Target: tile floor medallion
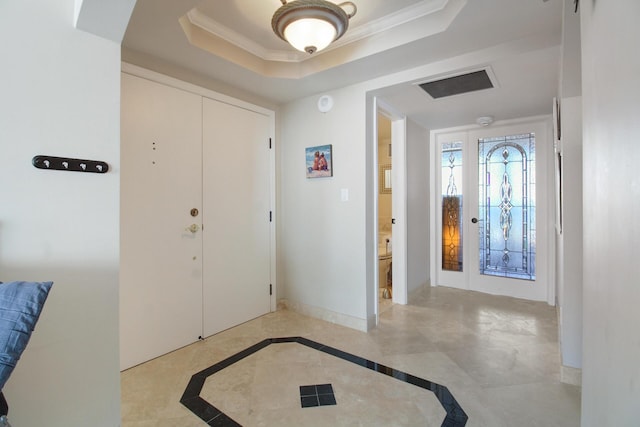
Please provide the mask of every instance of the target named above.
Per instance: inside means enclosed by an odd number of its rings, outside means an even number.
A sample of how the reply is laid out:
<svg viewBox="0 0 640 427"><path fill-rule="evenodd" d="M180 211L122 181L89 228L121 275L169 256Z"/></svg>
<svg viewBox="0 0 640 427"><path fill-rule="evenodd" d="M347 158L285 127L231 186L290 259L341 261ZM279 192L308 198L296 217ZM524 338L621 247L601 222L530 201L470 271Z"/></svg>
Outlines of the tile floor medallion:
<svg viewBox="0 0 640 427"><path fill-rule="evenodd" d="M301 337L267 338L193 375L179 401L209 426L231 427L246 424L259 425L336 425L338 420L344 423L351 416L355 425L367 425L367 418L380 422L389 417L389 425L394 424L394 417L411 416L415 419L424 419L424 426L463 427L467 424L467 416L447 387L317 342ZM384 395L390 405L367 405L367 395ZM252 387L252 378L261 377L262 388ZM317 412L311 422L307 415L312 411L326 411L319 419ZM294 389L292 381L303 384ZM296 411L302 407L309 412ZM309 369L310 362L316 369Z"/></svg>
<svg viewBox="0 0 640 427"><path fill-rule="evenodd" d="M246 427L388 427L441 426L448 415L433 391L396 378L421 378L446 386L467 415L466 427L580 427L581 387L560 383L561 360L556 309L546 304L441 287L423 289L413 296L410 305L391 304L380 309L378 326L364 332L300 314L283 308L121 372L121 401L122 427L199 427L209 425L242 425ZM331 384L336 405L301 408L300 386ZM273 343L271 337L302 337L325 345L325 352L295 341ZM349 356L360 364L336 356L330 352ZM188 384L187 403L180 403Z"/></svg>

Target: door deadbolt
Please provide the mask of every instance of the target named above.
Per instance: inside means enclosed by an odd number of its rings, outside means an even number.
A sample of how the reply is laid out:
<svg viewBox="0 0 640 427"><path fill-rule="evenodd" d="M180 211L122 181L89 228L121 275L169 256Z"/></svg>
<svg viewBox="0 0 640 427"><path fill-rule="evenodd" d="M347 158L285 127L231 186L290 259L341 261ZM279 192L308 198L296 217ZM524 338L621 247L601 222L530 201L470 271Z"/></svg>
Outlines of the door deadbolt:
<svg viewBox="0 0 640 427"><path fill-rule="evenodd" d="M478 222L478 219L474 217L474 218L471 219L471 222L475 224L476 223Z"/></svg>
<svg viewBox="0 0 640 427"><path fill-rule="evenodd" d="M192 217L197 217L199 213L198 209L196 208L192 208L194 209L191 209L190 213Z"/></svg>

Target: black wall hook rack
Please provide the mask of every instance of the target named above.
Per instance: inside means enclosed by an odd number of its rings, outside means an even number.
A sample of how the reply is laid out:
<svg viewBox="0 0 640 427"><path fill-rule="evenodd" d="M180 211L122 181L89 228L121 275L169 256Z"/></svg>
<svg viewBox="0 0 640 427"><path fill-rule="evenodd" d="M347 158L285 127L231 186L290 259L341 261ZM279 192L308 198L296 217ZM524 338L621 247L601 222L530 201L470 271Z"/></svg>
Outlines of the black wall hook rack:
<svg viewBox="0 0 640 427"><path fill-rule="evenodd" d="M83 172L98 173L105 173L110 169L107 163L101 161L77 159L71 158L47 156L45 155L37 155L32 158L32 163L36 168L43 169Z"/></svg>

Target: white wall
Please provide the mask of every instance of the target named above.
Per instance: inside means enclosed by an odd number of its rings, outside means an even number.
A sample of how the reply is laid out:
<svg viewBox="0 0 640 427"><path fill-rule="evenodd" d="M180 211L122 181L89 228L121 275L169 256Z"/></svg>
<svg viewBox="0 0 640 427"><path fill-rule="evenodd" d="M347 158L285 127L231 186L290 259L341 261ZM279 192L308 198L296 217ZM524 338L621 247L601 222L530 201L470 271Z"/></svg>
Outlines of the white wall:
<svg viewBox="0 0 640 427"><path fill-rule="evenodd" d="M295 309L303 308L306 313L344 324L362 329L372 326L375 316L375 272L379 265L375 252L377 223L374 222L375 201L373 184L378 176L378 169L374 162L374 99L380 89L400 83L422 80L427 76L439 75L460 69L477 67L512 54L513 45L507 43L422 66L329 92L334 98L334 109L324 115L315 108L319 94L294 101L283 106L279 111L278 164L279 175L278 270L278 297L288 300ZM333 178L306 180L304 173L304 147L334 143L335 170ZM347 203L340 200L340 191L343 187L349 190L350 199ZM424 279L424 273L416 270L415 285Z"/></svg>
<svg viewBox="0 0 640 427"><path fill-rule="evenodd" d="M563 221L562 234L559 238L561 244L558 250L563 261L557 274L562 284L558 290L558 299L560 314L560 337L562 360L562 365L573 368L582 368L582 341L583 255L583 192L582 179L583 175L582 158L582 122L581 118L582 104L582 96L562 98L562 152L563 160L562 169Z"/></svg>
<svg viewBox="0 0 640 427"><path fill-rule="evenodd" d="M279 254L282 260L279 275L284 298L294 307L306 313L360 329L370 327L373 314L373 272L379 263L367 264L366 257L377 243L377 235L367 237L368 224L363 219L373 215L373 194L369 186L378 176L378 171L370 161L375 142L371 140L366 126L371 125L373 114L366 116L366 85L356 85L330 93L334 98L334 108L328 113L319 113L316 107L317 97L310 97L287 104L281 111L280 166L280 205ZM408 185L408 225L409 231L407 270L409 292L428 283L428 132L409 120L407 130ZM305 147L328 144L333 144L334 174L333 178L309 179L305 178L304 159ZM341 201L341 189L348 189L349 201Z"/></svg>
<svg viewBox="0 0 640 427"><path fill-rule="evenodd" d="M640 160L640 102L640 53L638 49L640 4L637 0L581 1L582 62L584 202L584 317L582 426L637 426L640 418L640 333L638 329L640 322L640 263L638 257L640 198L639 164Z"/></svg>
<svg viewBox="0 0 640 427"><path fill-rule="evenodd" d="M334 107L329 113L320 113L316 108L317 97L308 97L288 104L282 108L280 118L281 134L278 148L280 152L280 209L279 250L282 260L278 286L284 287L284 297L290 302L347 316L355 328L366 329L367 312L364 297L367 288L365 258L365 197L365 97L361 89L352 87L329 93L334 99ZM305 147L333 144L333 177L325 178L307 179L305 173ZM349 201L341 201L341 189L348 189Z"/></svg>
<svg viewBox="0 0 640 427"><path fill-rule="evenodd" d="M14 426L117 426L120 422L118 355L119 114L120 45L73 28L74 0L0 1L0 55L3 59L0 75L0 219L0 280L51 280L55 282L31 340L4 390L9 406L9 417ZM74 157L107 161L111 169L106 175L37 170L31 164L32 157L38 154Z"/></svg>
<svg viewBox="0 0 640 427"><path fill-rule="evenodd" d="M429 171L430 167L429 152L429 132L411 120L407 120L407 145L406 149L407 169L407 278L408 294L429 284L430 265L429 248Z"/></svg>
<svg viewBox="0 0 640 427"><path fill-rule="evenodd" d="M561 234L556 233L556 273L558 314L558 328L562 360L561 381L573 384L580 384L580 370L582 364L582 191L582 78L580 48L580 14L575 12L574 0L564 0L562 35L562 52L560 64L560 80L558 86L558 94L561 122L560 131L562 139L559 148L562 153L562 213L564 220Z"/></svg>
<svg viewBox="0 0 640 427"><path fill-rule="evenodd" d="M559 98L561 116L562 186L564 223L562 233L556 236L557 246L557 294L559 318L559 335L563 369L561 373L562 381L580 384L579 370L565 368L582 368L582 312L583 260L582 161L582 119L580 35L580 15L576 14L573 0L564 0L562 50L560 69Z"/></svg>

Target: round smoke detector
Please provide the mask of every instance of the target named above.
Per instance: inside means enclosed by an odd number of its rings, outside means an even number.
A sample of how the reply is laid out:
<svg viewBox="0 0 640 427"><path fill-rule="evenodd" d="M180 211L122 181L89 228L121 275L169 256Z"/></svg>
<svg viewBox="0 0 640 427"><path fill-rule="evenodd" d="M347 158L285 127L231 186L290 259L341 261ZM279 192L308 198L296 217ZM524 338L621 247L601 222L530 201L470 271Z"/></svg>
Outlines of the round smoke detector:
<svg viewBox="0 0 640 427"><path fill-rule="evenodd" d="M476 123L482 126L487 126L493 123L494 119L492 116L481 116L476 119Z"/></svg>
<svg viewBox="0 0 640 427"><path fill-rule="evenodd" d="M331 110L333 106L333 99L331 96L327 95L322 95L318 100L317 106L319 111L323 113L325 113Z"/></svg>

